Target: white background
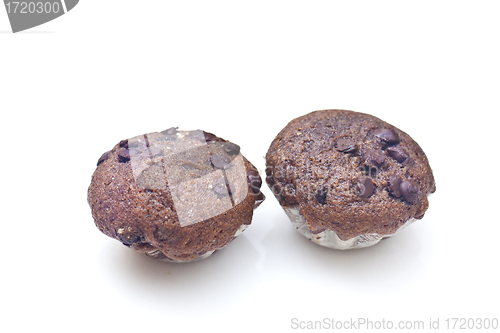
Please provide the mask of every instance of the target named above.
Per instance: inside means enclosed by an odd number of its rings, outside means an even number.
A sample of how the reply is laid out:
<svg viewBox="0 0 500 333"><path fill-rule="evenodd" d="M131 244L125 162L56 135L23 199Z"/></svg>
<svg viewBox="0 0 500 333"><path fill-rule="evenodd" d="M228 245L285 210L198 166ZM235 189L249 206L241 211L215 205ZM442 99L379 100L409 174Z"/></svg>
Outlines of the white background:
<svg viewBox="0 0 500 333"><path fill-rule="evenodd" d="M12 34L5 11L0 7L0 81L2 206L1 239L1 324L9 332L109 332L254 331L291 332L293 317L300 321L345 320L364 318L374 321L425 321L439 319L442 330L448 317L499 318L499 184L498 116L500 107L499 1L170 1L82 0L71 12L58 19L22 33ZM95 226L85 197L98 157L122 139L171 127L207 130L241 145L243 154L262 171L266 152L272 139L290 120L311 111L330 108L343 108L372 114L408 132L426 152L438 184L425 217L395 237L370 248L345 252L325 249L310 242L296 232L267 187L263 189L268 199L256 210L251 228L227 247L204 261L176 266L142 256L100 233Z"/></svg>

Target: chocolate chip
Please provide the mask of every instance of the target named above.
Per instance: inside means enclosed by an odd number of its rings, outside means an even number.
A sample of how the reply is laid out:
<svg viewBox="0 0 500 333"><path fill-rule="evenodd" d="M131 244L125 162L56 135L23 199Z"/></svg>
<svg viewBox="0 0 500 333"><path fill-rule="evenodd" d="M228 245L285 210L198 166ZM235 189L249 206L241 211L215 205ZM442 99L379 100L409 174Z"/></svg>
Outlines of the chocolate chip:
<svg viewBox="0 0 500 333"><path fill-rule="evenodd" d="M273 178L273 168L271 167L266 167L265 171L266 175L266 182L270 187L275 184L275 180Z"/></svg>
<svg viewBox="0 0 500 333"><path fill-rule="evenodd" d="M205 137L205 141L209 142L212 141L224 141L215 135L211 133L203 131L204 137Z"/></svg>
<svg viewBox="0 0 500 333"><path fill-rule="evenodd" d="M264 194L262 192L258 192L260 193L256 196L254 205L253 209L255 209L259 206L260 206L261 203L264 202L265 198Z"/></svg>
<svg viewBox="0 0 500 333"><path fill-rule="evenodd" d="M229 142L225 142L223 145L224 150L230 155L235 155L239 154L240 150L240 146L237 145L233 143Z"/></svg>
<svg viewBox="0 0 500 333"><path fill-rule="evenodd" d="M117 153L119 162L121 163L125 163L129 161L130 159L129 150L125 148L120 148Z"/></svg>
<svg viewBox="0 0 500 333"><path fill-rule="evenodd" d="M217 195L218 196L226 196L229 194L228 191L227 187L225 183L221 181L222 182L219 182L212 187L212 189Z"/></svg>
<svg viewBox="0 0 500 333"><path fill-rule="evenodd" d="M172 136L176 135L178 132L178 127L172 127L168 129L161 132L162 134Z"/></svg>
<svg viewBox="0 0 500 333"><path fill-rule="evenodd" d="M177 127L172 127L168 129L161 132L160 133L164 135L164 139L165 139L168 141L172 141L176 140L177 136L176 135L178 132Z"/></svg>
<svg viewBox="0 0 500 333"><path fill-rule="evenodd" d="M401 192L404 199L410 203L413 203L417 196L419 191L418 185L415 181L411 180L404 180L400 185Z"/></svg>
<svg viewBox="0 0 500 333"><path fill-rule="evenodd" d="M402 194L400 187L402 182L402 179L397 175L392 175L389 177L388 184L388 192L395 197L399 198L403 195Z"/></svg>
<svg viewBox="0 0 500 333"><path fill-rule="evenodd" d="M419 220L423 218L425 214L425 212L421 214L417 216L418 215L414 216L414 218Z"/></svg>
<svg viewBox="0 0 500 333"><path fill-rule="evenodd" d="M375 191L375 187L371 178L369 177L364 177L359 180L356 193L359 197L364 198L368 198L372 195L373 195Z"/></svg>
<svg viewBox="0 0 500 333"><path fill-rule="evenodd" d="M254 194L258 194L260 191L261 186L262 184L262 180L258 172L257 171L252 169L247 172L247 178L250 185L251 189Z"/></svg>
<svg viewBox="0 0 500 333"><path fill-rule="evenodd" d="M374 149L370 149L364 153L363 158L364 163L369 166L378 168L383 165L386 158L386 157L385 153L381 150Z"/></svg>
<svg viewBox="0 0 500 333"><path fill-rule="evenodd" d="M142 241L142 237L139 233L138 231L135 231L130 228L119 228L117 231L116 235L117 237L124 245L129 246L132 244L141 242Z"/></svg>
<svg viewBox="0 0 500 333"><path fill-rule="evenodd" d="M220 169L224 169L231 161L227 156L221 155L214 155L210 157L211 161L211 162L214 167Z"/></svg>
<svg viewBox="0 0 500 333"><path fill-rule="evenodd" d="M98 160L97 165L98 166L102 163L108 159L111 153L111 151L108 151L103 154L102 155Z"/></svg>
<svg viewBox="0 0 500 333"><path fill-rule="evenodd" d="M390 144L394 144L399 142L400 141L398 136L396 132L391 129L382 128L378 128L373 131L372 134L376 137L380 139L384 142Z"/></svg>
<svg viewBox="0 0 500 333"><path fill-rule="evenodd" d="M321 233L325 231L326 230L328 230L324 227L317 227L315 228L310 230L311 234L316 235Z"/></svg>
<svg viewBox="0 0 500 333"><path fill-rule="evenodd" d="M336 145L335 149L338 151L346 153L354 153L356 152L358 148L356 143L354 140L346 138L341 138L336 141Z"/></svg>
<svg viewBox="0 0 500 333"><path fill-rule="evenodd" d="M325 205L326 203L327 189L324 187L320 189L319 188L315 195L316 199L320 204Z"/></svg>
<svg viewBox="0 0 500 333"><path fill-rule="evenodd" d="M408 154L406 150L403 148L399 146L394 146L396 147L389 147L386 149L388 153L388 155L394 159L398 162L401 163L405 162L408 158Z"/></svg>
<svg viewBox="0 0 500 333"><path fill-rule="evenodd" d="M273 177L272 175L266 175L266 182L269 186L270 187L271 187L276 184L276 182Z"/></svg>
<svg viewBox="0 0 500 333"><path fill-rule="evenodd" d="M126 139L127 140L123 140L119 142L119 147L123 147L128 148L128 140Z"/></svg>

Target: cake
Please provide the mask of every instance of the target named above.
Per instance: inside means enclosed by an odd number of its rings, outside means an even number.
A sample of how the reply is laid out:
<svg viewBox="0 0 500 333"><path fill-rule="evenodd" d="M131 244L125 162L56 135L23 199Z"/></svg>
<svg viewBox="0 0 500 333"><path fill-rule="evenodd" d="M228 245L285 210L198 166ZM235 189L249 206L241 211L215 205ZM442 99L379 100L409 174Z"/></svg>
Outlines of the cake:
<svg viewBox="0 0 500 333"><path fill-rule="evenodd" d="M313 112L293 120L278 134L271 144L266 155L266 182L297 230L317 244L336 249L349 249L369 246L393 235L404 227L423 217L429 205L428 196L435 191L435 181L427 158L423 150L408 134L372 115L344 110L323 110Z"/></svg>
<svg viewBox="0 0 500 333"><path fill-rule="evenodd" d="M205 258L228 244L251 224L253 212L265 199L260 189L262 181L256 168L241 154L239 146L202 130L181 131L176 128L170 128L164 131L146 134L121 141L99 158L88 191L88 200L96 226L106 235L121 242L126 246L154 258L177 262L184 262Z"/></svg>

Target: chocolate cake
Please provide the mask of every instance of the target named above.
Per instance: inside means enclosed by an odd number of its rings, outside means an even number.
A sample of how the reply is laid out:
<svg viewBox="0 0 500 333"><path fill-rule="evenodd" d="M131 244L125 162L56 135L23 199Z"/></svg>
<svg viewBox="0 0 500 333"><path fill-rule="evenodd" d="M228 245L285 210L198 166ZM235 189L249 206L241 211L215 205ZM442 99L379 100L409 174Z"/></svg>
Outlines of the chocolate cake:
<svg viewBox="0 0 500 333"><path fill-rule="evenodd" d="M120 141L113 149L105 153L99 158L88 192L88 200L96 226L106 235L118 240L127 246L154 258L178 262L184 262L207 257L228 244L251 224L253 211L265 199L260 190L262 181L255 167L241 154L239 146L205 131L179 131L176 127L161 132L151 133Z"/></svg>
<svg viewBox="0 0 500 333"><path fill-rule="evenodd" d="M338 249L348 249L370 246L385 238L393 235L403 227L423 217L429 205L427 196L435 191L434 177L425 154L418 144L405 132L371 115L345 110L322 110L294 119L279 133L271 144L266 155L266 182L299 232L320 245Z"/></svg>

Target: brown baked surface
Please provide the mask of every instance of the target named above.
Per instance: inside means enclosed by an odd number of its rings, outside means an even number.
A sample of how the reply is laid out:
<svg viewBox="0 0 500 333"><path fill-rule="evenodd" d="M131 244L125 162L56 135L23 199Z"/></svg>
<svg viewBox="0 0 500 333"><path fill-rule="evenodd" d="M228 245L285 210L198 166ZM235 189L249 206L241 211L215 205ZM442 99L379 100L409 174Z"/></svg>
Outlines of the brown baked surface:
<svg viewBox="0 0 500 333"><path fill-rule="evenodd" d="M266 156L266 181L280 203L284 207L299 206L310 230L314 234L327 230L334 230L341 240L347 240L356 236L373 233L388 235L393 233L407 221L412 218L422 218L429 205L427 196L435 191L434 178L426 156L420 147L409 135L395 127L371 115L345 110L324 110L313 112L293 120L278 134L271 144Z"/></svg>
<svg viewBox="0 0 500 333"><path fill-rule="evenodd" d="M253 211L265 198L259 189L260 185L256 168L240 154L238 146L209 133L200 131L180 132L172 128L160 133L153 133L122 141L100 158L88 191L88 200L96 226L105 234L120 241L125 245L156 258L165 258L184 261L192 260L208 252L220 249L233 240L240 227L251 223ZM180 152L173 154L167 153L176 149Z"/></svg>

